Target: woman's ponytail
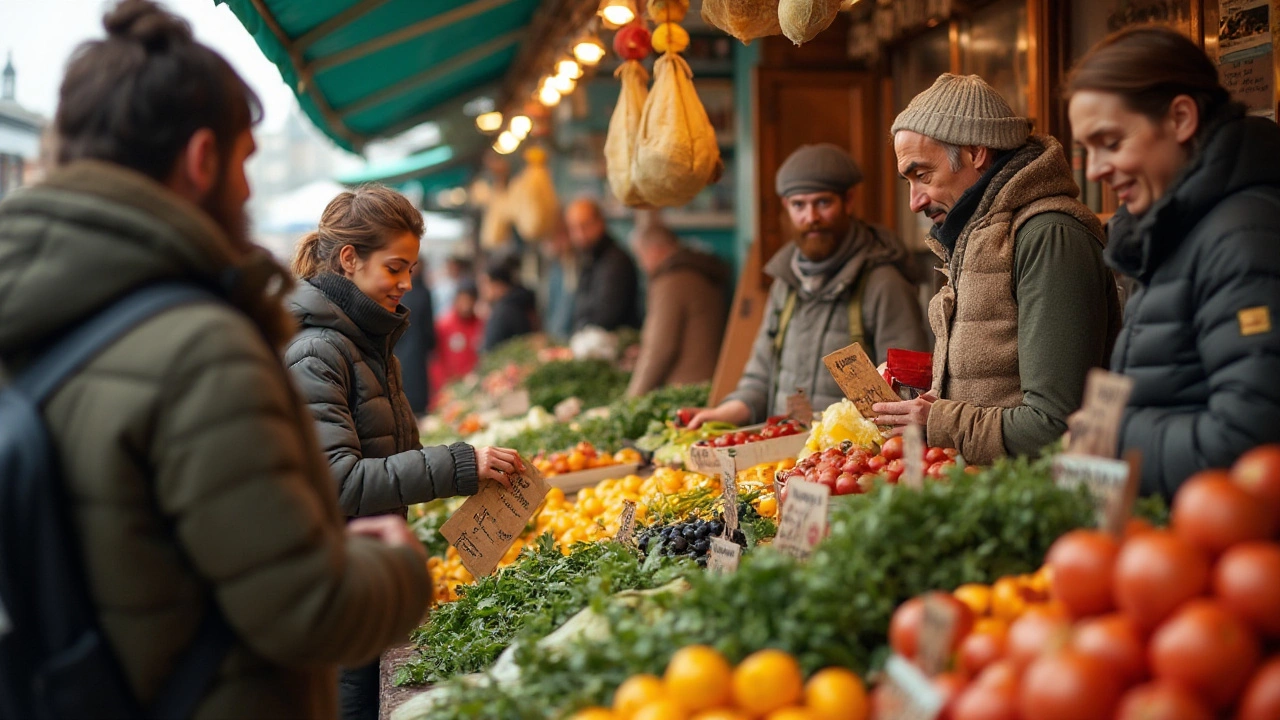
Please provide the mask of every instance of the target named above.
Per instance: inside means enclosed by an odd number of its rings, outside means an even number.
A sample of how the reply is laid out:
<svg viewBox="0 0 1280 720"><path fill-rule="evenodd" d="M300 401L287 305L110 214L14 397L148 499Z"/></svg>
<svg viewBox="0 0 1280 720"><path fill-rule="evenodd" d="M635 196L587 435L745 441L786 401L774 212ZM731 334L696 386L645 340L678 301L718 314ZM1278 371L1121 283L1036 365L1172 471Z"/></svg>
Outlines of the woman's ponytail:
<svg viewBox="0 0 1280 720"><path fill-rule="evenodd" d="M318 230L309 233L297 242L291 265L292 272L298 279L310 279L320 274L324 269L326 264L321 256L321 236Z"/></svg>

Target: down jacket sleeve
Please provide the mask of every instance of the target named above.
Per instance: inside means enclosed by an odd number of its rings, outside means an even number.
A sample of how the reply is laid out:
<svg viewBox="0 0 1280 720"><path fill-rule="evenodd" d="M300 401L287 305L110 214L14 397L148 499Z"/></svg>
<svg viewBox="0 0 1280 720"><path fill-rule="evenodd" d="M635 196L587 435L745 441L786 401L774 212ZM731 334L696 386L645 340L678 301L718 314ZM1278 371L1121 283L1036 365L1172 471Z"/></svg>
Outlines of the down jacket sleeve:
<svg viewBox="0 0 1280 720"><path fill-rule="evenodd" d="M1121 432L1121 448L1141 450L1143 458L1143 492L1172 496L1187 477L1202 469L1228 466L1243 452L1259 444L1280 441L1280 387L1275 380L1280 376L1280 256L1276 251L1274 224L1250 225L1236 219L1233 230L1214 237L1213 243L1204 242L1192 276L1194 312L1191 317L1199 358L1207 378L1210 393L1206 409L1183 413L1168 407L1130 407L1124 419ZM1268 217L1242 208L1224 214L1221 207L1215 214L1237 218ZM1247 317L1267 319L1245 328ZM1241 316L1241 311L1253 310L1253 315ZM1274 202L1266 211L1274 213Z"/></svg>
<svg viewBox="0 0 1280 720"><path fill-rule="evenodd" d="M315 422L321 448L325 454L338 487L339 505L348 516L355 517L395 511L408 505L459 495L473 495L479 489L474 448L462 443L411 450L380 458L365 458L362 452L360 438L351 409L352 367L338 346L324 337L311 336L295 339L286 352L286 362Z"/></svg>
<svg viewBox="0 0 1280 720"><path fill-rule="evenodd" d="M323 466L310 430L277 357L245 320L219 308L199 308L184 313L181 327L174 326L168 336L187 334L164 380L149 459L156 471L155 500L172 524L188 561L213 587L222 611L240 639L266 658L285 664L335 663L354 666L369 661L408 632L423 616L432 588L422 560L407 549L388 547L370 539L347 536L332 497L324 495Z"/></svg>

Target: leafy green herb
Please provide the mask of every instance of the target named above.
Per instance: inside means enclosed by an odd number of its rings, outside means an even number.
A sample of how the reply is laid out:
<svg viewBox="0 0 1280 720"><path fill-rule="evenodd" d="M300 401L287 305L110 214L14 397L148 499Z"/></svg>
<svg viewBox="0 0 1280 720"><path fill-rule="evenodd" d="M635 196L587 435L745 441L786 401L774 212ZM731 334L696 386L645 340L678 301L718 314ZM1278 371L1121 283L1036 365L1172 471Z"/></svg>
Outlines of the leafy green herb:
<svg viewBox="0 0 1280 720"><path fill-rule="evenodd" d="M563 360L550 362L538 367L524 380L524 387L529 390L531 404L541 406L549 410L570 397L577 397L585 408L603 407L624 393L631 374L620 370L610 362L602 360Z"/></svg>

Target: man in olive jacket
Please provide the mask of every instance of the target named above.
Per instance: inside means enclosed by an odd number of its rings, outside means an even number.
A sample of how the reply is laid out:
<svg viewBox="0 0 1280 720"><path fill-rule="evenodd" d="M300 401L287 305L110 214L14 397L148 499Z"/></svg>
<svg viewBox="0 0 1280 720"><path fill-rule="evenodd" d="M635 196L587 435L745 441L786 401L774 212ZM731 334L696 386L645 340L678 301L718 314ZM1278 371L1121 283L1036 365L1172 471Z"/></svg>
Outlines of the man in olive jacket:
<svg viewBox="0 0 1280 720"><path fill-rule="evenodd" d="M935 335L932 393L907 402L876 404L877 422L901 430L909 423L924 426L930 446L957 448L970 462L986 464L1004 455L1034 454L1065 433L1067 415L1080 406L1088 369L1105 366L1121 320L1116 285L1103 260L1104 232L1096 216L1077 200L1078 189L1059 143L1050 136L1031 136L1029 121L1016 116L997 92L978 77L945 74L911 102L892 125L899 172L909 182L912 209L935 221L929 244L943 262L947 283L930 302L930 322Z"/></svg>
<svg viewBox="0 0 1280 720"><path fill-rule="evenodd" d="M866 223L854 216L853 191L864 175L847 151L832 144L802 145L779 167L775 188L783 200L795 239L777 252L764 268L773 280L760 329L738 388L717 407L699 412L691 421L692 428L713 420L739 424L756 423L786 411L786 398L799 388L806 391L815 409L821 410L843 398L843 393L823 363L822 357L858 341L876 363L884 361L890 348L927 351L928 345L906 249L900 239L884 228Z"/></svg>
<svg viewBox="0 0 1280 720"><path fill-rule="evenodd" d="M256 99L221 57L193 41L186 23L149 3L132 0L107 13L108 38L82 46L68 66L56 120L61 165L42 184L13 194L0 205L0 359L5 373L20 373L38 350L132 290L160 281L184 281L208 287L226 300L178 306L138 325L76 373L44 409L61 466L90 596L98 618L139 701L149 705L213 607L220 611L236 637L196 710L195 718L337 717L337 666L369 662L420 622L431 596L423 550L399 518L373 518L345 530L328 467L317 446L310 416L299 402L276 352L293 330L281 300L291 283L280 267L247 240L241 218L248 191L242 164L254 145L249 128Z"/></svg>

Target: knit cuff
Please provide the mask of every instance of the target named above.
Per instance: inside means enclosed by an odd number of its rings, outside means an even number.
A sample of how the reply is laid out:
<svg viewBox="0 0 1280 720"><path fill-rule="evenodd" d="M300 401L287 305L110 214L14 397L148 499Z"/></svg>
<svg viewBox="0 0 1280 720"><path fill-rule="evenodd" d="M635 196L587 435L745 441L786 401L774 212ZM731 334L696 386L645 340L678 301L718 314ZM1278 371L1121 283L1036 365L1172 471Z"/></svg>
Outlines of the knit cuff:
<svg viewBox="0 0 1280 720"><path fill-rule="evenodd" d="M454 462L454 479L456 491L459 496L470 496L476 494L478 490L478 464L475 448L466 443L458 442L449 446L449 450Z"/></svg>

